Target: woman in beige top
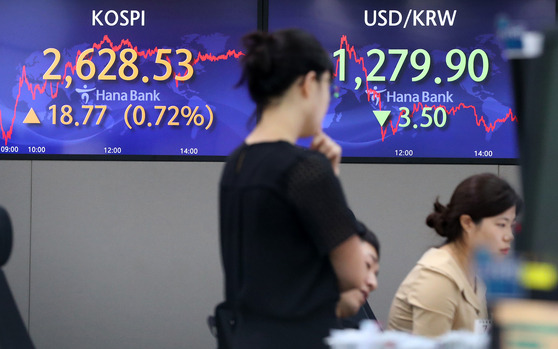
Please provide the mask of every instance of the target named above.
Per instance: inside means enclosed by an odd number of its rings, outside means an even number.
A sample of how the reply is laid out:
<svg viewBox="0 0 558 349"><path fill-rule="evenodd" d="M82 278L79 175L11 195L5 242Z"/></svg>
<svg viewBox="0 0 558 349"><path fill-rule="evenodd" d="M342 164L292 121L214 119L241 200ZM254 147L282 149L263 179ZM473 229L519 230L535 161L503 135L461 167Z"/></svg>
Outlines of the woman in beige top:
<svg viewBox="0 0 558 349"><path fill-rule="evenodd" d="M479 248L485 248L495 255L504 256L510 251L516 214L521 200L509 184L494 174L482 174L469 177L459 184L455 190L448 205L444 206L437 199L434 205L434 212L427 217L426 223L447 240L441 247L429 249L417 263L401 284L393 300L389 314L388 329L408 332L418 335L434 337L452 330L474 330L476 320L488 319L484 287L481 280L476 277L473 263L475 250Z"/></svg>

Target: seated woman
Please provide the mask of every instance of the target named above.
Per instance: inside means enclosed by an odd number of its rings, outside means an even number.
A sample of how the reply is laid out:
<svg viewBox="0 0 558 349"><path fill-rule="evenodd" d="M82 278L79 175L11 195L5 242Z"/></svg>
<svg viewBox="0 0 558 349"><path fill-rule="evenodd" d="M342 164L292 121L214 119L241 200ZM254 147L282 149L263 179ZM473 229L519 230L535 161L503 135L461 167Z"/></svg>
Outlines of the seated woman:
<svg viewBox="0 0 558 349"><path fill-rule="evenodd" d="M360 235L361 239L360 246L365 257L366 271L367 269L366 283L359 288L355 288L342 293L336 309L336 316L340 319L341 327L346 328L359 328L359 324L361 320L368 319L376 320L375 316L366 300L370 292L374 291L378 287L377 277L379 269L380 244L375 234L371 231L365 228L364 233ZM364 304L362 307L363 299L364 297Z"/></svg>
<svg viewBox="0 0 558 349"><path fill-rule="evenodd" d="M388 323L388 329L409 332L418 335L434 337L452 330L474 330L476 320L488 319L484 285L475 275L474 256L476 250L480 248L488 249L493 255L506 255L510 250L513 239L513 228L521 200L508 183L494 174L479 174L467 178L457 186L448 205L444 206L437 199L434 205L434 212L427 217L426 223L447 240L441 247L429 249L417 263L401 284L392 302Z"/></svg>

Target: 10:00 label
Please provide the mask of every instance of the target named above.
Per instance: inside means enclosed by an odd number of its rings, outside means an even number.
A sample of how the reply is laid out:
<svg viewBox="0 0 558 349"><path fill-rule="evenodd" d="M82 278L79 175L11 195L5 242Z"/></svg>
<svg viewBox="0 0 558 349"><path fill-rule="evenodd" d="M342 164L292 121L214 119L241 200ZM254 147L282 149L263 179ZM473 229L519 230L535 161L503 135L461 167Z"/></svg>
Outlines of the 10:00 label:
<svg viewBox="0 0 558 349"><path fill-rule="evenodd" d="M46 147L44 146L29 146L28 148L28 152L31 153L45 153L46 151Z"/></svg>

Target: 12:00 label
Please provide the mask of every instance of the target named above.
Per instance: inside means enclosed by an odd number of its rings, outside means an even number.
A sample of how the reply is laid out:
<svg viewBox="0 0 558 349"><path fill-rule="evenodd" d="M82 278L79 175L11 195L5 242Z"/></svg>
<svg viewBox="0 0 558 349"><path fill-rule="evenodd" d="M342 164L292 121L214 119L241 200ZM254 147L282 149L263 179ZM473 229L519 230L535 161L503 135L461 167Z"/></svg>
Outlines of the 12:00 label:
<svg viewBox="0 0 558 349"><path fill-rule="evenodd" d="M107 154L121 154L122 152L122 148L120 147L104 147L104 153Z"/></svg>
<svg viewBox="0 0 558 349"><path fill-rule="evenodd" d="M413 150L404 150L398 149L396 150L395 151L395 156L400 157L411 157L413 156L414 152Z"/></svg>

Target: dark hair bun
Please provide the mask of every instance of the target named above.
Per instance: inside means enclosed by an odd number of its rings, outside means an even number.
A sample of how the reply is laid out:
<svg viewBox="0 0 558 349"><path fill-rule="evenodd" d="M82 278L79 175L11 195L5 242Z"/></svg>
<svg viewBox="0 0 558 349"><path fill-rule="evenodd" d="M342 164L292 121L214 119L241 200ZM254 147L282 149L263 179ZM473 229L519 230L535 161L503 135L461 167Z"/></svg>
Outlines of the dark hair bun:
<svg viewBox="0 0 558 349"><path fill-rule="evenodd" d="M267 33L259 31L250 33L244 36L242 40L245 50L245 55L240 59L244 69L237 86L246 84L251 97L256 104L256 116L258 121L263 110L270 104L272 99L283 95L296 80L313 70L319 77L326 71L333 72L333 63L329 54L312 34L299 29L285 29L271 33Z"/></svg>
<svg viewBox="0 0 558 349"><path fill-rule="evenodd" d="M243 58L243 62L246 68L262 76L268 75L272 70L271 54L272 46L274 40L272 34L259 31L248 34L243 39L243 44L246 49L246 54Z"/></svg>
<svg viewBox="0 0 558 349"><path fill-rule="evenodd" d="M446 227L447 223L446 224L446 219L448 208L444 205L440 203L438 197L434 204L434 212L428 215L426 219L426 224L435 230L437 234L443 237L447 237Z"/></svg>

